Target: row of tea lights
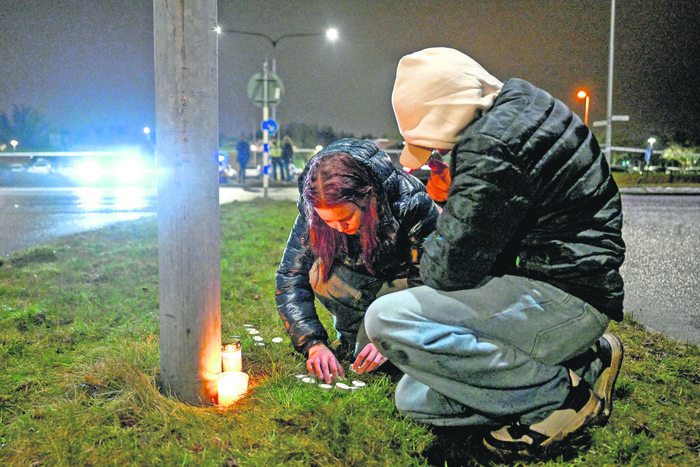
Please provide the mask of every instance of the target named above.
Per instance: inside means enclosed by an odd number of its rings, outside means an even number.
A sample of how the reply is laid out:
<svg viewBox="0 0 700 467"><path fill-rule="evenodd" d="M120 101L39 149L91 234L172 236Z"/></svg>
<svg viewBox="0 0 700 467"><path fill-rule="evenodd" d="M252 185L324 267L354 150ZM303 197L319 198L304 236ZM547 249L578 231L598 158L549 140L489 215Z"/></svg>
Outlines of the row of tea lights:
<svg viewBox="0 0 700 467"><path fill-rule="evenodd" d="M365 382L357 380L353 380L350 384L348 384L341 382L337 382L334 386L329 384L323 383L318 384L317 387L324 390L329 390L335 388L342 391L353 391L357 390L366 386ZM315 377L302 374L298 374L294 376L299 380L305 383L314 384L318 381Z"/></svg>
<svg viewBox="0 0 700 467"><path fill-rule="evenodd" d="M222 360L222 371L218 376L218 405L224 407L231 405L244 396L248 389L249 375L242 371L242 351L240 339L234 337L223 339L221 352ZM335 386L338 390L353 391L365 386L365 383L361 381L352 381L350 385L338 381ZM264 345L261 338L257 337L258 331L251 325L244 325L249 333L253 335L257 345ZM296 378L306 383L316 383L316 378L301 374L296 376ZM318 384L318 387L325 390L330 390L334 386L326 384ZM275 338L271 341L277 343L282 342L283 338Z"/></svg>

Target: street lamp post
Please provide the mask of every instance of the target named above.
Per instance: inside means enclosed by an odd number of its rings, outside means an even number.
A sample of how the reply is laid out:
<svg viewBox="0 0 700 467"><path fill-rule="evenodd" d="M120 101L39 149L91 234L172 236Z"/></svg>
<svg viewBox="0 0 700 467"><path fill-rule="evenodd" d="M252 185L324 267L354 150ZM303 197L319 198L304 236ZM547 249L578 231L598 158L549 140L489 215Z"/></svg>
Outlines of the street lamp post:
<svg viewBox="0 0 700 467"><path fill-rule="evenodd" d="M606 138L605 153L608 164L611 164L612 140L612 122L613 80L614 54L614 36L615 14L615 0L611 0L610 34L609 41L609 56L608 75L607 98Z"/></svg>
<svg viewBox="0 0 700 467"><path fill-rule="evenodd" d="M339 36L337 29L333 28L329 28L326 32L302 33L293 33L281 35L276 40L266 34L257 32L240 30L226 29L217 26L216 31L218 34L227 33L249 35L261 37L267 40L272 46L274 50L279 42L283 39L293 37L313 37L326 36L328 40L333 41L337 40Z"/></svg>
<svg viewBox="0 0 700 467"><path fill-rule="evenodd" d="M579 90L577 94L578 99L579 98L585 98L585 108L584 123L586 126L588 125L589 107L590 96L588 94L585 90Z"/></svg>
<svg viewBox="0 0 700 467"><path fill-rule="evenodd" d="M338 39L339 35L337 29L333 28L329 28L326 32L300 33L296 33L284 34L275 39L264 33L249 31L229 29L224 29L218 26L214 29L218 34L227 33L262 37L270 43L273 49L273 57L271 74L276 75L276 60L275 53L277 44L283 39L289 38L314 37L325 36L328 40L332 42ZM269 131L263 128L263 165L264 169L263 178L264 198L267 199L269 182L269 170L267 170L269 162ZM264 63L263 86L263 122L267 122L269 117L268 71L268 63L267 56ZM273 120L276 120L276 105L272 107L273 115Z"/></svg>

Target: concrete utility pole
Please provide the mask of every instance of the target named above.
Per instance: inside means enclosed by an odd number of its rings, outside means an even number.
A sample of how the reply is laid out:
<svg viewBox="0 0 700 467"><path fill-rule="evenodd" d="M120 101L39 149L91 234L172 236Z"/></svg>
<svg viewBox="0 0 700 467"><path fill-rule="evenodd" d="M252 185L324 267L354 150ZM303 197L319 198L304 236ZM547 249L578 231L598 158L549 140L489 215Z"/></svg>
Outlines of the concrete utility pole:
<svg viewBox="0 0 700 467"><path fill-rule="evenodd" d="M217 24L217 0L154 0L155 85L156 89L156 145L158 176L158 222L161 373L164 389L184 402L197 405L210 404L217 393L216 375L221 371L220 246L218 165L218 97L217 34L213 31Z"/></svg>

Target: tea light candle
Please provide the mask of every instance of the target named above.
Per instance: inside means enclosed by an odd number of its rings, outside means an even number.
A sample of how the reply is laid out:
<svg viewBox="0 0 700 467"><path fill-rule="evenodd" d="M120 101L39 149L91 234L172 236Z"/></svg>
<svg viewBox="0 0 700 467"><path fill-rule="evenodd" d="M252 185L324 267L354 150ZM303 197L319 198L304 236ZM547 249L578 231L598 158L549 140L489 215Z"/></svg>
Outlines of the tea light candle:
<svg viewBox="0 0 700 467"><path fill-rule="evenodd" d="M238 372L242 371L242 357L240 340L235 338L232 338L222 341L222 368L224 372L234 371Z"/></svg>
<svg viewBox="0 0 700 467"><path fill-rule="evenodd" d="M248 374L237 371L226 371L228 372L223 372L218 375L218 404L223 407L229 406L241 398L247 392L249 378Z"/></svg>

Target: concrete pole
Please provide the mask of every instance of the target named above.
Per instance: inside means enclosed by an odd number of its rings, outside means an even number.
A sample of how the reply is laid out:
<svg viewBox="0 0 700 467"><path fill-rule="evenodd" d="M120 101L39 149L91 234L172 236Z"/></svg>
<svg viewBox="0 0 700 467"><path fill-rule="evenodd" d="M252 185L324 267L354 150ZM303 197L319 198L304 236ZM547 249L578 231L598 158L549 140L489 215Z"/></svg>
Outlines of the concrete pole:
<svg viewBox="0 0 700 467"><path fill-rule="evenodd" d="M221 372L220 255L219 194L218 177L218 95L217 36L214 29L217 24L217 0L154 0L155 85L156 89L156 138L158 201L158 226L161 376L164 390L186 403L197 405L209 405L217 395L216 375Z"/></svg>

